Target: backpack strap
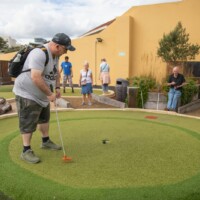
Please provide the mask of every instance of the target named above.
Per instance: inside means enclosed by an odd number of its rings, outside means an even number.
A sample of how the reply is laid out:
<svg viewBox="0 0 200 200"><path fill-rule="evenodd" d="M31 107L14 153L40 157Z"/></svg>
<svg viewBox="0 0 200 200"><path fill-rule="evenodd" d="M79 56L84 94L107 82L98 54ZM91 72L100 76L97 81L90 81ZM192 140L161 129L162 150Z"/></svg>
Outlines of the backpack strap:
<svg viewBox="0 0 200 200"><path fill-rule="evenodd" d="M45 66L48 64L49 60L49 56L47 48L43 46L39 47L35 47L38 48L39 48L45 53L46 57Z"/></svg>
<svg viewBox="0 0 200 200"><path fill-rule="evenodd" d="M46 57L45 66L48 64L49 60L49 56L47 48L43 46L39 46L34 48L39 48L45 53ZM32 70L30 69L26 69L28 70L23 70L21 73L27 72ZM32 48L32 50L33 50L33 49Z"/></svg>
<svg viewBox="0 0 200 200"><path fill-rule="evenodd" d="M102 67L101 71L105 70L108 64L107 63Z"/></svg>

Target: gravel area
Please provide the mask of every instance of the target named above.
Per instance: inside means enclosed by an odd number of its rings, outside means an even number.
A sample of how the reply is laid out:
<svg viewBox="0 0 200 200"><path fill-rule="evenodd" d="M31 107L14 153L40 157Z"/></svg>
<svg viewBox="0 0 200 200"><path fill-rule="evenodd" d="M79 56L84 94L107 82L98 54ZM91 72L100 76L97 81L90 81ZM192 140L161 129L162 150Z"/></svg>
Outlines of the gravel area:
<svg viewBox="0 0 200 200"><path fill-rule="evenodd" d="M90 106L87 104L83 106L82 104L81 106L82 102L82 98L80 97L67 97L65 98L70 104L70 108L79 109L86 109L103 108L115 108L115 107L105 104L100 103L94 100L92 100L92 105ZM10 102L12 106L12 110L6 113L12 113L17 112L16 105L16 104L14 100ZM51 103L51 109L54 109L54 103Z"/></svg>

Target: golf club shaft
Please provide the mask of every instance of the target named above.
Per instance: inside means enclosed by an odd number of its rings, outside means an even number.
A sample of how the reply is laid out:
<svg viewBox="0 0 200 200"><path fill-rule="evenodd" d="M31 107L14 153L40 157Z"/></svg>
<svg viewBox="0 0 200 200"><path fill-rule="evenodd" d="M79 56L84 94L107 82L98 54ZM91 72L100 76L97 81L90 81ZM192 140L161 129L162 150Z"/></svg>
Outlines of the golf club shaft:
<svg viewBox="0 0 200 200"><path fill-rule="evenodd" d="M56 98L55 105L56 117L58 128L59 133L61 142L64 155L66 155L65 149L64 146L62 134L60 126L59 118L58 117L57 104L57 100Z"/></svg>

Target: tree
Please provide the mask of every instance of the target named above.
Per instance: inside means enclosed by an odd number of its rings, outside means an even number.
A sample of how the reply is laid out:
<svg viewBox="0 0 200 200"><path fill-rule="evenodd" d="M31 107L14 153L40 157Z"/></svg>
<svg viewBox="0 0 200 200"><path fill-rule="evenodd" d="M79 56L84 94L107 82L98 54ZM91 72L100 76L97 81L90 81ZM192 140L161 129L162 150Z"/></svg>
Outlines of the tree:
<svg viewBox="0 0 200 200"><path fill-rule="evenodd" d="M4 49L8 48L7 41L5 41L1 36L0 38L0 51L2 51Z"/></svg>
<svg viewBox="0 0 200 200"><path fill-rule="evenodd" d="M169 65L174 66L178 64L182 64L185 61L195 59L195 56L199 54L200 46L197 44L190 44L189 41L189 34L186 33L186 29L182 27L182 26L181 22L178 22L177 26L168 34L164 34L162 39L159 42L159 47L157 51L157 55L162 58L162 60L168 64Z"/></svg>
<svg viewBox="0 0 200 200"><path fill-rule="evenodd" d="M25 45L21 45L19 46L7 48L2 51L5 53L16 52L20 50L25 47Z"/></svg>
<svg viewBox="0 0 200 200"><path fill-rule="evenodd" d="M21 45L13 47L8 47L7 41L6 41L2 38L0 36L0 52L7 53L14 52L18 51L24 47L24 45Z"/></svg>

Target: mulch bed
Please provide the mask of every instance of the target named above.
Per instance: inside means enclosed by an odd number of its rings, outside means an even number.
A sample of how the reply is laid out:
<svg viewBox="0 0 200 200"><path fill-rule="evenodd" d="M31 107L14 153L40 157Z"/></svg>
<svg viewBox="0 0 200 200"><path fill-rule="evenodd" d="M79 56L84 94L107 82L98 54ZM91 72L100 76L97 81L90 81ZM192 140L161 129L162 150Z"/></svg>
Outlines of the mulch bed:
<svg viewBox="0 0 200 200"><path fill-rule="evenodd" d="M82 103L82 98L77 98L78 97L74 98L66 98L66 99L70 104L71 107L75 109L87 109L102 108L115 108L115 107L105 104L99 102L94 100L92 100L92 105L90 106L87 105L87 101L85 106L81 105Z"/></svg>
<svg viewBox="0 0 200 200"><path fill-rule="evenodd" d="M85 106L81 105L82 103L82 98L80 97L67 97L65 98L70 104L70 108L77 109L93 109L97 108L96 109L100 108L104 109L102 108L114 108L116 107L112 106L98 102L99 101L92 100L92 105L90 106L87 105L87 101ZM15 102L11 102L12 110L6 113L9 114L7 113L12 113L17 112L16 105L16 103ZM52 103L52 108L54 108L53 104Z"/></svg>

